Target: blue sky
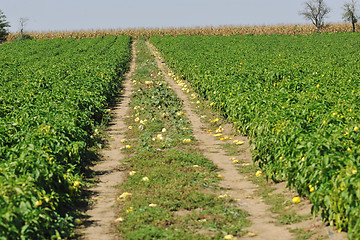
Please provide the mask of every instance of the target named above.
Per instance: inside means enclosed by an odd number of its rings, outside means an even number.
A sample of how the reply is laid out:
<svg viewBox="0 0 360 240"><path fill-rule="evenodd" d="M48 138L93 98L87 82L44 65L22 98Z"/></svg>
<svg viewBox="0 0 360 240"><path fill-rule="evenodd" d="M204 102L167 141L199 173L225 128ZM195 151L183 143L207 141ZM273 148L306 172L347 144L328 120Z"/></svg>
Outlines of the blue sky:
<svg viewBox="0 0 360 240"><path fill-rule="evenodd" d="M310 23L297 14L303 7L304 0L180 0L102 0L0 0L0 8L5 14L11 25L10 32L16 32L20 30L19 18L29 18L25 27L25 31L54 31L100 29L134 28L149 27L185 27L231 25L266 25L289 24L299 24ZM332 10L327 21L333 23L342 22L341 16L344 0L326 0L327 4Z"/></svg>

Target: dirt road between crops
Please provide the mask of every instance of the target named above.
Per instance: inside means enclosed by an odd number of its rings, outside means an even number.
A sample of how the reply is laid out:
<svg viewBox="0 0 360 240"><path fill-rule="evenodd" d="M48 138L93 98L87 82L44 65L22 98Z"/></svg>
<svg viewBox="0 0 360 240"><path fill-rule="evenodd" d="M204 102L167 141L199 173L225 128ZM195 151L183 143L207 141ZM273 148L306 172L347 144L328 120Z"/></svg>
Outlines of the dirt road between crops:
<svg viewBox="0 0 360 240"><path fill-rule="evenodd" d="M240 239L268 240L283 240L294 239L294 236L289 232L289 228L293 229L301 227L305 227L305 229L316 229L317 233L308 239L326 239L337 240L346 239L345 233L338 234L322 224L319 218L310 220L289 226L281 225L276 222L274 214L269 211L269 206L253 193L258 189L256 185L246 179L247 177L240 174L233 163L229 159L233 157L242 162L252 163L250 148L248 141L245 137L237 136L232 135L232 126L228 125L224 126L224 134L245 142L241 147L241 154L236 156L228 156L219 144L223 143L205 131L210 128L206 124L201 122L186 94L181 89L167 74L169 70L165 63L160 60L159 55L150 44L147 45L156 58L156 61L164 76L180 99L184 101L184 109L191 123L195 138L199 141L201 149L206 157L213 161L220 169L219 174L223 175L223 180L220 186L222 190L221 194L227 194L235 200L240 208L246 210L250 215L249 220L253 223L248 229L248 234ZM120 161L124 157L121 151L123 134L127 128L124 122L124 117L128 114L131 91L131 78L135 68L136 49L133 44L133 60L131 64L130 71L127 75L121 97L119 101L115 106L113 110L113 119L107 131L111 137L109 145L106 149L100 152L104 159L92 168L98 176L99 183L95 187L91 188L93 205L85 213L88 217L81 231L84 234L83 239L90 240L109 240L116 239L114 222L116 217L116 213L114 204L115 200L118 195L115 186L121 184L125 178L125 172L121 171L122 167ZM281 192L290 197L295 194L287 190L283 184L278 184L276 192ZM310 203L306 203L301 210L301 214L310 213Z"/></svg>
<svg viewBox="0 0 360 240"><path fill-rule="evenodd" d="M268 240L285 240L294 239L294 237L289 231L289 226L277 224L274 214L270 212L269 207L259 197L253 196L258 187L246 179L246 176L240 175L233 162L228 160L233 157L243 162L252 163L249 143L247 137L234 136L231 124L224 127L224 135L231 136L235 139L246 142L241 147L241 154L236 156L228 156L219 144L223 143L205 131L210 127L200 121L200 117L195 112L188 97L174 81L168 75L169 70L165 63L161 61L158 53L152 45L147 43L150 50L155 57L158 65L170 86L184 103L184 110L191 123L194 136L200 143L200 147L206 157L211 160L221 169L219 173L223 176L223 180L220 185L223 190L222 194L226 194L236 200L239 207L247 211L250 215L249 219L253 225L246 229L249 231L248 235L240 239ZM335 240L346 239L346 234L335 232L324 226L319 218L292 225L291 229L302 227L316 228L317 233L308 239L318 239L323 237ZM279 184L276 191L292 196L296 193L291 193L285 189L285 184ZM310 204L308 201L301 211L310 215Z"/></svg>
<svg viewBox="0 0 360 240"><path fill-rule="evenodd" d="M118 195L115 187L123 182L125 174L119 161L124 157L121 151L122 144L120 140L124 138L123 134L127 128L124 122L124 118L129 110L130 95L132 90L130 77L131 78L135 69L135 64L136 52L133 43L132 51L133 59L130 66L130 70L125 79L121 96L119 100L112 110L112 120L107 130L110 137L109 145L99 153L103 156L103 160L93 167L93 170L98 177L99 184L88 190L92 193L91 201L95 203L84 213L90 217L84 222L85 227L82 232L85 240L109 240L116 239L114 231L112 227L116 217L115 212L116 214L114 203Z"/></svg>

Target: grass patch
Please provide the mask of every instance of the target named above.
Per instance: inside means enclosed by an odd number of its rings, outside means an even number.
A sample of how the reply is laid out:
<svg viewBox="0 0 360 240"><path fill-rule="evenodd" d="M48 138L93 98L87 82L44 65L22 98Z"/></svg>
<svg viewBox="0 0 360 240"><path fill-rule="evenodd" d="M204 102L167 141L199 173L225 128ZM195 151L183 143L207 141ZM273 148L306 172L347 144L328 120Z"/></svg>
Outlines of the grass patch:
<svg viewBox="0 0 360 240"><path fill-rule="evenodd" d="M222 148L224 149L227 156L232 156L239 155L243 152L246 151L241 149L240 150L239 146L232 143L223 143L225 144L221 144Z"/></svg>
<svg viewBox="0 0 360 240"><path fill-rule="evenodd" d="M305 240L311 238L315 233L316 235L316 231L310 231L306 230L303 228L298 228L294 229L288 230L295 235L295 239L298 240ZM327 238L321 238L319 239L318 237L318 240L325 239Z"/></svg>

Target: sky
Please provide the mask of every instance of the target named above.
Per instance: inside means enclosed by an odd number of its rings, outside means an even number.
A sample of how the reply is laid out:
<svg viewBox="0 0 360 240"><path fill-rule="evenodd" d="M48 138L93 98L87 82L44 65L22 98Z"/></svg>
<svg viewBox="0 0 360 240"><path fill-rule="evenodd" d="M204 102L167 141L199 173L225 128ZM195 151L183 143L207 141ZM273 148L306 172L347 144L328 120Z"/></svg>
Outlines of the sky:
<svg viewBox="0 0 360 240"><path fill-rule="evenodd" d="M68 31L102 29L151 28L174 27L197 27L231 25L240 25L244 26L253 25L303 24L310 23L297 13L304 8L304 0L150 0L44 0L0 0L0 8L4 13L11 26L10 32L18 32L20 28L19 18L24 18L28 19L24 28L25 31ZM332 9L326 22L333 23L343 22L341 17L344 0L325 0L326 4Z"/></svg>

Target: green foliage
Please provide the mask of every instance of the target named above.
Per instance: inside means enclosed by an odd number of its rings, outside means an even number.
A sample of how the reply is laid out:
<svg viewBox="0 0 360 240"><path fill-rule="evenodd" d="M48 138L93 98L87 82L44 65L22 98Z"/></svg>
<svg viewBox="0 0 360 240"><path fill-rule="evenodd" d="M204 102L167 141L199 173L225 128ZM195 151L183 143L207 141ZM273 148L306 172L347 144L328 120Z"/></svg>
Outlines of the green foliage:
<svg viewBox="0 0 360 240"><path fill-rule="evenodd" d="M18 38L15 39L15 41L18 41L31 40L34 38L32 37L31 36L27 34L23 34L23 35L18 37Z"/></svg>
<svg viewBox="0 0 360 240"><path fill-rule="evenodd" d="M358 56L360 52L359 41L352 32L335 34L296 36L265 35L259 36L204 36L153 37L149 40L158 47L173 70L191 82L194 89L208 100L216 104L212 106L222 111L224 115L237 124L239 131L250 136L254 146L253 157L259 164L268 177L276 180L287 180L289 187L295 188L300 194L309 196L313 204L313 212L320 212L324 219L335 225L342 230L347 230L350 238L359 240L360 224L360 133L358 129L360 120L359 109L360 104Z"/></svg>
<svg viewBox="0 0 360 240"><path fill-rule="evenodd" d="M95 144L98 133L97 127L104 123L108 117L106 108L113 99L121 84L121 75L127 70L130 58L129 37L110 37L106 38L84 39L77 41L73 39L63 40L59 39L53 40L25 41L0 46L0 123L0 236L9 239L47 239L70 236L73 218L66 213L81 195L81 176L88 162L89 147Z"/></svg>
<svg viewBox="0 0 360 240"><path fill-rule="evenodd" d="M4 11L0 10L0 44L5 41L6 41L7 37L8 33L9 34L6 28L11 26L9 24L6 20L6 17L3 12Z"/></svg>

